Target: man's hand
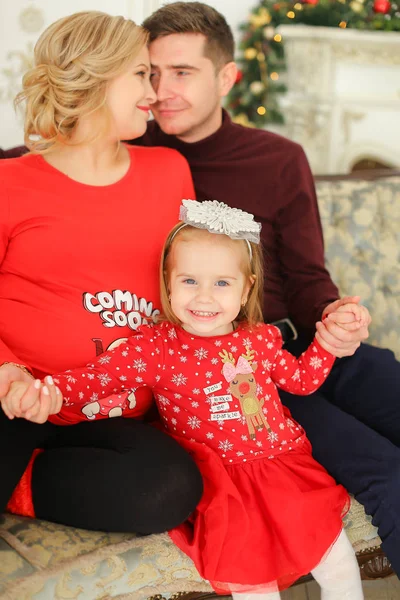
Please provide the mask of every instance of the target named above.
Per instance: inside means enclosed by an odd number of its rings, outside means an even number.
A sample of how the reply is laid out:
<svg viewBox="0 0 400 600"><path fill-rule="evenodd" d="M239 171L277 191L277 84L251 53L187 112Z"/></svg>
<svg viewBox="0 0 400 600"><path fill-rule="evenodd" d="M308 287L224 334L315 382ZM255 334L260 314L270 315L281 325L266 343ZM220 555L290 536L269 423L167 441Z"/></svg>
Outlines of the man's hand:
<svg viewBox="0 0 400 600"><path fill-rule="evenodd" d="M371 317L366 307L359 305L360 297L356 296L349 296L336 301L327 306L324 311L322 321L316 324L317 331L316 338L323 347L337 357L352 356L363 341L369 337L368 328L371 321Z"/></svg>

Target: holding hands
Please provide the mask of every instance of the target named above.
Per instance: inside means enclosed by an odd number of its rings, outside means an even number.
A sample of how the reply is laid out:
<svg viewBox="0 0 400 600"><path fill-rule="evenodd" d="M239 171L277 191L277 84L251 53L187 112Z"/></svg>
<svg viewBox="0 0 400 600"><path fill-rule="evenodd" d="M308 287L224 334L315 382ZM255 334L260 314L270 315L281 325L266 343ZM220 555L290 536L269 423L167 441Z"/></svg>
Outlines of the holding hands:
<svg viewBox="0 0 400 600"><path fill-rule="evenodd" d="M347 296L330 304L324 309L322 316L322 321L316 322L316 338L323 348L335 356L339 358L353 355L362 342L367 339L369 335L368 328L371 321L371 317L367 308L359 304L360 300L360 296Z"/></svg>
<svg viewBox="0 0 400 600"><path fill-rule="evenodd" d="M9 419L14 419L14 417L21 417L38 424L46 422L49 416L58 413L62 407L63 397L60 391L54 384L52 377L47 376L44 385L39 379L21 380L11 382L7 394L0 399L1 406L4 412Z"/></svg>

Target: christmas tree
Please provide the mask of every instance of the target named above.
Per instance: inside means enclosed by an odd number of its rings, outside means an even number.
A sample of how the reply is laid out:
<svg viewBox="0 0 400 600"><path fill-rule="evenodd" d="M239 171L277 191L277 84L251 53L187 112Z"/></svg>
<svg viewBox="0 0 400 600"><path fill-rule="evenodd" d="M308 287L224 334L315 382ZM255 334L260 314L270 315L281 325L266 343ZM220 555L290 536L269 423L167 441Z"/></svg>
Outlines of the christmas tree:
<svg viewBox="0 0 400 600"><path fill-rule="evenodd" d="M239 69L237 80L228 98L227 108L237 122L250 126L263 127L269 123L284 123L284 118L280 110L278 101L279 97L286 89L282 81L282 74L285 69L284 40L277 30L278 25L299 24L319 26L357 29L367 31L400 31L400 6L388 0L305 0L301 2L275 2L271 0L262 0L252 12L248 21L239 27L243 33L239 47L240 54L238 59Z"/></svg>

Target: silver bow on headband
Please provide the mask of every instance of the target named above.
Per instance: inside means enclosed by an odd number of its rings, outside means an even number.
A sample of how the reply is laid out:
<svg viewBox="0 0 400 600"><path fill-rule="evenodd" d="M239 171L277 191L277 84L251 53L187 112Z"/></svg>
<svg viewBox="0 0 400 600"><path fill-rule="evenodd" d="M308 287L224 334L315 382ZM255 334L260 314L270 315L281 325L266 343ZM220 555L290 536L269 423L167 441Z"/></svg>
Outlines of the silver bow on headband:
<svg viewBox="0 0 400 600"><path fill-rule="evenodd" d="M253 215L239 209L230 207L224 203L215 200L199 202L194 200L184 199L180 208L179 218L186 224L202 229L206 229L211 233L224 234L233 239L242 239L250 241L257 244L260 242L260 236L261 224L254 221Z"/></svg>

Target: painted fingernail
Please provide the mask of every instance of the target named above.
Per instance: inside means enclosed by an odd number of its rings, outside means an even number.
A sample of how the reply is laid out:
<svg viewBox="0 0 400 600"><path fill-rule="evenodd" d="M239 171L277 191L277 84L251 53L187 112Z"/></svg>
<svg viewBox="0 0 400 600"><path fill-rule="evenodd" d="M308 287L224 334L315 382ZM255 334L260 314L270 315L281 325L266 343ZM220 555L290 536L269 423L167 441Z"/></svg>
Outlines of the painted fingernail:
<svg viewBox="0 0 400 600"><path fill-rule="evenodd" d="M47 387L45 385L43 388L43 392L45 395L49 395L50 393Z"/></svg>
<svg viewBox="0 0 400 600"><path fill-rule="evenodd" d="M47 376L46 378L48 383L51 385L55 384L54 383L53 378L51 376Z"/></svg>
<svg viewBox="0 0 400 600"><path fill-rule="evenodd" d="M34 388L36 389L40 389L41 385L41 381L38 379L36 379L34 383Z"/></svg>

